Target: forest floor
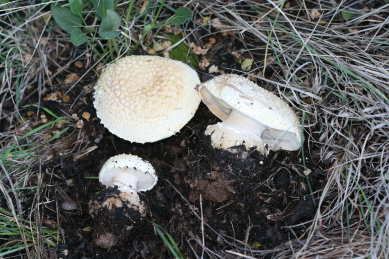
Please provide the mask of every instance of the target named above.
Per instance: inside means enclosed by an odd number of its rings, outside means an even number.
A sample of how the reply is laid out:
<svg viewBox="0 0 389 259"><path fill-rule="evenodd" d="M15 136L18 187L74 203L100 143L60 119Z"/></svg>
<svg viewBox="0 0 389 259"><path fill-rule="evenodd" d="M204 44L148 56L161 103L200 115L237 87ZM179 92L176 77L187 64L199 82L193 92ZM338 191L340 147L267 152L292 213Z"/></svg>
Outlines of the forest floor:
<svg viewBox="0 0 389 259"><path fill-rule="evenodd" d="M191 1L184 6L193 11L193 17L179 26L165 24L146 33L144 27L155 19L163 21L184 4L179 1L166 1L158 14L159 5L153 1L131 1L117 5L117 11L124 21L128 4L133 2L133 18L114 41L108 40L90 41L76 47L53 19L46 20L51 6L43 3L30 7L5 5L1 14L3 39L1 46L2 74L0 131L1 135L0 233L0 258L174 258L151 222L158 224L170 234L184 258L311 258L318 255L327 258L350 258L359 257L384 258L389 256L389 81L388 4L381 1L339 1L337 5L312 1ZM164 140L143 144L131 143L112 134L100 122L93 104L94 87L102 67L129 52L133 55L159 55L183 61L196 69L202 82L221 74L241 74L285 100L301 118L303 142L300 151L272 151L266 157L254 149L246 151L240 146L235 154L212 148L209 137L204 134L206 127L219 121L202 102L190 122L176 134ZM150 162L158 174L158 183L152 190L139 194L147 206L147 216L128 231L123 231L126 221L122 218L92 218L89 212L89 202L105 189L98 181L99 170L108 158L123 153L136 155ZM109 229L119 241L107 250L95 241ZM96 54L95 47L104 54L100 57ZM149 13L141 18L142 10Z"/></svg>

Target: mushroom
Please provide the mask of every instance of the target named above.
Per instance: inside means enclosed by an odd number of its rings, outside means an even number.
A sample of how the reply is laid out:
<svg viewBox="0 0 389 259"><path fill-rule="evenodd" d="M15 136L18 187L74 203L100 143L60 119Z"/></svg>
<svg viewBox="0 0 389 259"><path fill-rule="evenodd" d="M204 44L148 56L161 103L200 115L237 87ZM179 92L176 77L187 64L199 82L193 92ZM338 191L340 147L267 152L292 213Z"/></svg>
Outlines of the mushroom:
<svg viewBox="0 0 389 259"><path fill-rule="evenodd" d="M116 207L120 206L122 202L126 202L128 207L130 207L138 211L144 217L146 212L144 203L141 201L137 192L150 190L154 187L157 181L157 177L154 169L151 164L134 155L122 154L109 158L100 171L99 177L100 183L108 187L116 187L120 192L120 200L116 199L112 201L106 201L107 204L111 203L110 207L113 203Z"/></svg>
<svg viewBox="0 0 389 259"><path fill-rule="evenodd" d="M97 113L97 117L101 119L102 124L114 134L126 140L139 143L154 142L171 136L179 131L194 115L201 100L195 88L200 81L196 71L182 62L156 56L128 56L118 60L106 68L101 75L95 87L94 104Z"/></svg>
<svg viewBox="0 0 389 259"><path fill-rule="evenodd" d="M198 86L197 88L203 101L215 116L223 121L216 124L208 126L205 132L206 135L211 135L212 147L231 151L235 151L231 147L243 145L248 149L255 146L258 151L266 155L268 154L268 150L295 150L299 149L301 144L300 131L300 123L299 119L295 113L287 104L274 94L260 87L253 82L239 75L228 74L218 76Z"/></svg>
<svg viewBox="0 0 389 259"><path fill-rule="evenodd" d="M105 248L109 248L115 245L120 241L129 237L134 226L143 222L142 218L146 216L146 205L139 198L138 192L150 190L157 183L157 177L151 164L134 155L122 154L108 159L100 171L99 178L101 184L108 187L96 195L94 199L89 202L89 211L94 219L95 245Z"/></svg>

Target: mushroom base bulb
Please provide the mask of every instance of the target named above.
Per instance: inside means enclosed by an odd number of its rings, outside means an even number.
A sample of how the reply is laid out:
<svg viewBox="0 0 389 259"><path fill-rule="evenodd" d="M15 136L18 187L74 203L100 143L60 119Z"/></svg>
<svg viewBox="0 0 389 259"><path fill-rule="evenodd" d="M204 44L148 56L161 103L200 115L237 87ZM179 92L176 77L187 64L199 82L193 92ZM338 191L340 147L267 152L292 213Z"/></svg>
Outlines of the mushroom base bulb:
<svg viewBox="0 0 389 259"><path fill-rule="evenodd" d="M96 194L94 198L89 203L89 214L93 217L92 226L94 239L97 246L108 249L118 244L122 241L128 240L134 232L133 228L142 228L143 222L143 218L146 214L146 210L143 202L135 200L128 201L127 197L123 197L123 192L121 192L115 187L109 187Z"/></svg>
<svg viewBox="0 0 389 259"><path fill-rule="evenodd" d="M89 211L93 218L95 214L99 214L101 210L107 210L113 212L118 209L124 208L122 209L129 211L133 210L133 213L139 213L141 218L146 216L146 206L143 201L141 201L137 192L132 189L128 188L123 190L118 191L117 187L110 187L97 195L97 198L90 201L89 206Z"/></svg>
<svg viewBox="0 0 389 259"><path fill-rule="evenodd" d="M232 151L231 147L240 145L244 145L248 149L256 146L258 151L266 155L268 152L265 147L265 144L261 138L262 132L267 129L254 120L233 109L228 117L222 122L218 122L217 124L208 126L205 132L206 135L211 135L211 143L214 148L222 149Z"/></svg>
<svg viewBox="0 0 389 259"><path fill-rule="evenodd" d="M268 129L264 130L261 137L264 142L269 145L269 150L280 150L280 149L289 151L298 150L301 146L299 135L293 132L288 131L284 131L272 129Z"/></svg>
<svg viewBox="0 0 389 259"><path fill-rule="evenodd" d="M126 187L121 189L121 191L120 196L123 202L126 203L126 206L132 208L136 210L138 210L142 217L145 217L146 215L146 207L143 201L141 201L137 192L136 191L136 190L130 188L126 186Z"/></svg>
<svg viewBox="0 0 389 259"><path fill-rule="evenodd" d="M127 188L121 190L121 192L119 196L121 197L123 204L124 202L126 206L135 210L139 211L139 212L143 218L144 217L146 216L146 207L143 201L141 201L137 192L133 189L127 187Z"/></svg>
<svg viewBox="0 0 389 259"><path fill-rule="evenodd" d="M206 135L211 135L212 147L232 151L231 147L240 145L244 145L248 149L255 147L261 153L267 155L269 150L277 150L281 149L286 150L296 150L300 147L300 143L296 138L295 134L291 132L272 129L268 129L267 127L236 110L232 110L226 119L222 122L216 123L218 124L208 126L205 132ZM279 142L282 137L283 143Z"/></svg>

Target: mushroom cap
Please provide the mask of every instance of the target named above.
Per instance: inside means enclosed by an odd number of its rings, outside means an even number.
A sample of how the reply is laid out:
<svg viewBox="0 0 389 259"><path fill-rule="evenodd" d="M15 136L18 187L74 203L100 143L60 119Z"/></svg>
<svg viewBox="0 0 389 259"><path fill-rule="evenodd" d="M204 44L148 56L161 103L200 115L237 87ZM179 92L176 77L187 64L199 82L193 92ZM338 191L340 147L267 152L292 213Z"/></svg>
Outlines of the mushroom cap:
<svg viewBox="0 0 389 259"><path fill-rule="evenodd" d="M118 190L129 192L135 191L136 192L149 190L153 188L157 182L157 177L155 171L153 167L149 162L145 161L139 157L134 155L126 154L121 154L109 158L100 170L99 179L102 184L108 187L117 185L119 187L123 187ZM117 175L120 174L121 181ZM128 173L128 177L124 176ZM131 186L127 185L131 182Z"/></svg>
<svg viewBox="0 0 389 259"><path fill-rule="evenodd" d="M291 150L295 150L299 148L301 144L300 131L300 122L298 117L288 104L272 93L260 87L250 80L238 75L230 74L225 74L214 78L200 85L199 90L203 101L214 114L223 121L227 118L233 108L268 128L262 134L261 139L269 145L272 150L282 149ZM286 142L283 142L282 138L286 138Z"/></svg>
<svg viewBox="0 0 389 259"><path fill-rule="evenodd" d="M194 115L199 105L201 99L195 88L200 80L195 70L182 62L156 56L128 56L118 60L107 67L101 75L95 87L94 104L97 114L102 124L114 134L128 141L141 143L157 141L171 136L180 130Z"/></svg>

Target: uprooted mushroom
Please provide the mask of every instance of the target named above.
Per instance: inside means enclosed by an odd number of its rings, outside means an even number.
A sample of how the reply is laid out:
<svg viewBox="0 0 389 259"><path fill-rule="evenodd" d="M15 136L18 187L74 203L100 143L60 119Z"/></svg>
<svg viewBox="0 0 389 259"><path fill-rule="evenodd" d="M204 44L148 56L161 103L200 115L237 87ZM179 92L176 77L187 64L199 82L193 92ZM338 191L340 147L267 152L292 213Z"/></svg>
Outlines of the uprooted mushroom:
<svg viewBox="0 0 389 259"><path fill-rule="evenodd" d="M100 183L108 188L98 194L89 204L89 212L95 220L95 226L96 237L95 241L96 245L105 248L109 248L117 243L121 239L128 237L133 226L138 223L146 216L146 205L140 198L138 193L152 189L158 180L154 169L151 164L134 155L121 154L110 158L103 166L100 172L99 177Z"/></svg>
<svg viewBox="0 0 389 259"><path fill-rule="evenodd" d="M208 126L205 132L207 135L211 135L211 141L214 148L224 149L233 152L235 146L244 145L247 150L254 147L260 152L267 155L269 150L295 150L299 149L301 145L300 122L298 117L288 104L272 93L260 87L251 81L239 75L225 74L214 78L204 83L200 84L197 88L203 101L208 107L213 114L223 121L216 124Z"/></svg>

